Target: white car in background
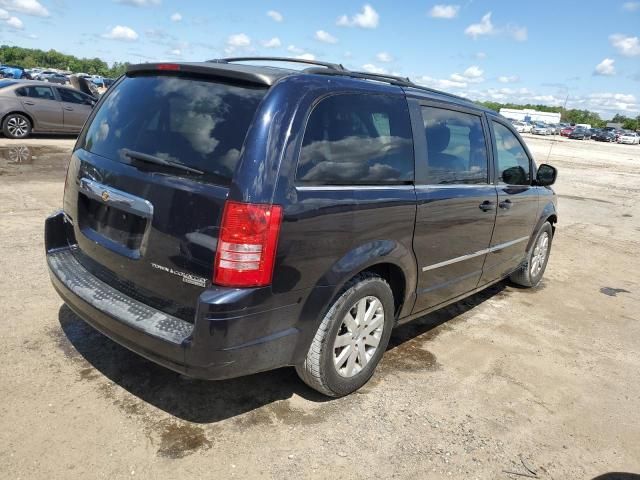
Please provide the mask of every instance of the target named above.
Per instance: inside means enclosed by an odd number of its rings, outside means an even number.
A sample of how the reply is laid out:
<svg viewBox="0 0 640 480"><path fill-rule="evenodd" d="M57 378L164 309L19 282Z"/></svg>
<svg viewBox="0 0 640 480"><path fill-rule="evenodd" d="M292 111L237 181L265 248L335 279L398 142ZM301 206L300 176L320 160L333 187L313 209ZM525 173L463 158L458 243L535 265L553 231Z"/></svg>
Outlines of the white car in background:
<svg viewBox="0 0 640 480"><path fill-rule="evenodd" d="M529 124L524 122L515 121L517 122L513 122L514 127L518 133L527 133L531 132L532 128L533 127Z"/></svg>
<svg viewBox="0 0 640 480"><path fill-rule="evenodd" d="M553 133L551 129L547 126L543 124L538 124L533 127L532 132L533 134L540 135L549 135Z"/></svg>
<svg viewBox="0 0 640 480"><path fill-rule="evenodd" d="M625 144L640 144L640 136L635 132L623 132L618 138L618 143Z"/></svg>

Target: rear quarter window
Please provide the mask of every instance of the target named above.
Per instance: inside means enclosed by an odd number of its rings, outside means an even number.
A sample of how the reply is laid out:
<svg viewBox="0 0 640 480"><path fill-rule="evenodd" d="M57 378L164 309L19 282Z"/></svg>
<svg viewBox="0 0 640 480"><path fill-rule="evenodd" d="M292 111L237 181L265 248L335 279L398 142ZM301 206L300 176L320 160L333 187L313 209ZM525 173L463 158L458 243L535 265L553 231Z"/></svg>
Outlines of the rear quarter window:
<svg viewBox="0 0 640 480"><path fill-rule="evenodd" d="M234 172L244 140L259 104L266 93L266 89L225 83L208 79L163 75L145 75L125 78L110 91L91 122L81 142L83 148L95 154L116 160L125 161L123 150L130 150L158 157L205 172L209 180L228 185Z"/></svg>
<svg viewBox="0 0 640 480"><path fill-rule="evenodd" d="M407 103L403 97L374 94L339 94L322 99L311 113L307 123L297 168L296 178L299 183L323 185L342 184L392 184L412 182L414 177L413 143Z"/></svg>

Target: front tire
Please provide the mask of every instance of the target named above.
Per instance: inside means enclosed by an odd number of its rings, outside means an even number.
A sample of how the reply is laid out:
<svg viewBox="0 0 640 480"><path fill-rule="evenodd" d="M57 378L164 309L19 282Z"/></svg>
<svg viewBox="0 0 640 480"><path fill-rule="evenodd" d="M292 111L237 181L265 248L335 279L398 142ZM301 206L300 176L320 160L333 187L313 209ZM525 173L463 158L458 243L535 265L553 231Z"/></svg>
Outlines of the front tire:
<svg viewBox="0 0 640 480"><path fill-rule="evenodd" d="M357 276L346 285L321 322L302 364L296 366L297 373L307 385L325 395L332 397L339 397L352 393L360 388L370 379L388 344L394 322L394 301L393 294L387 282L378 275L366 272Z"/></svg>
<svg viewBox="0 0 640 480"><path fill-rule="evenodd" d="M510 275L510 280L515 283L522 286L531 288L537 286L540 282L546 269L550 253L553 235L553 230L549 222L546 222L540 229L524 264L517 270Z"/></svg>
<svg viewBox="0 0 640 480"><path fill-rule="evenodd" d="M9 138L18 139L22 139L26 138L30 135L32 128L30 120L24 115L17 113L13 113L6 116L2 125L4 135Z"/></svg>

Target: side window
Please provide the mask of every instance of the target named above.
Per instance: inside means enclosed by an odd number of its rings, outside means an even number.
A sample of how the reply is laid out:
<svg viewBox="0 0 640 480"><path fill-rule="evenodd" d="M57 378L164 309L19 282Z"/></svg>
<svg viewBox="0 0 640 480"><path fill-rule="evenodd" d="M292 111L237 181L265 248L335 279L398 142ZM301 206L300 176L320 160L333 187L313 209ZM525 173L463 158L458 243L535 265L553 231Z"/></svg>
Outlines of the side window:
<svg viewBox="0 0 640 480"><path fill-rule="evenodd" d="M299 182L324 185L339 184L376 184L410 182L414 177L413 142L407 103L404 98L373 94L341 94L325 98L314 109L309 118L298 163L296 177Z"/></svg>
<svg viewBox="0 0 640 480"><path fill-rule="evenodd" d="M501 183L512 185L530 185L531 181L531 170L529 158L520 142L517 138L509 129L497 122L492 122L496 144L498 180Z"/></svg>
<svg viewBox="0 0 640 480"><path fill-rule="evenodd" d="M71 90L67 89L59 88L58 91L63 102L67 102L77 104L82 104L87 105L91 103L88 97L79 92L75 92Z"/></svg>
<svg viewBox="0 0 640 480"><path fill-rule="evenodd" d="M27 97L45 100L55 100L55 98L52 89L49 87L31 86L29 87L24 87L16 90L16 95L23 97Z"/></svg>
<svg viewBox="0 0 640 480"><path fill-rule="evenodd" d="M488 184L488 161L487 152L481 117L476 115L434 107L422 107L422 114L427 146L427 181L431 184Z"/></svg>

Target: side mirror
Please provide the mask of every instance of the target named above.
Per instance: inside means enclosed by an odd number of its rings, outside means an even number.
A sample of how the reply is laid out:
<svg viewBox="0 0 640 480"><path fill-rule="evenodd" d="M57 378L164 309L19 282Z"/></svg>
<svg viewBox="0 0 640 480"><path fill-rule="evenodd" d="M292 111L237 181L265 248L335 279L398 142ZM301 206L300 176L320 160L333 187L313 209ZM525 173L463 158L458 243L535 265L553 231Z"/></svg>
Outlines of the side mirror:
<svg viewBox="0 0 640 480"><path fill-rule="evenodd" d="M551 165L545 164L541 164L538 168L536 176L536 184L540 186L549 186L554 184L556 180L557 176L557 169Z"/></svg>

